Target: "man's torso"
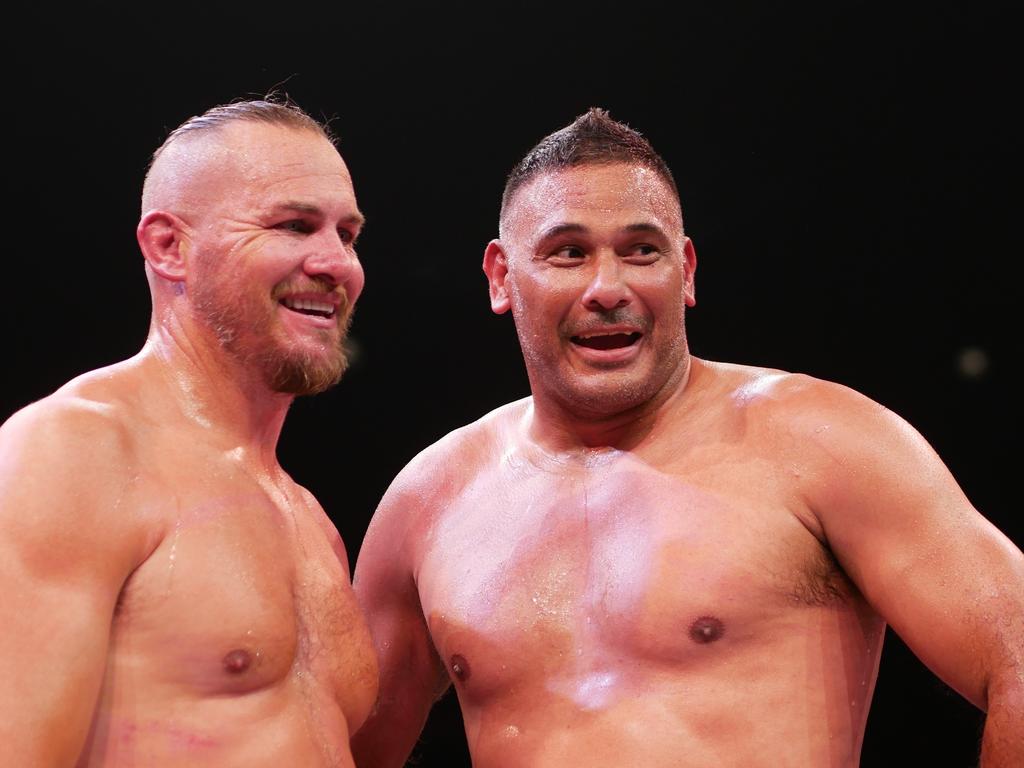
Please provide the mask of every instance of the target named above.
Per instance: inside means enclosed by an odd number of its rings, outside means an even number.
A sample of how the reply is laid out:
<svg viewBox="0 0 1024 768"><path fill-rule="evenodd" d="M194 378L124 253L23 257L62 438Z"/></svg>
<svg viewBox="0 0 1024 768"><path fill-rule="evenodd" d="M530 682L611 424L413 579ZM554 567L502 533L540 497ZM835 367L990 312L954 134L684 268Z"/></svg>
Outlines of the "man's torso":
<svg viewBox="0 0 1024 768"><path fill-rule="evenodd" d="M157 766L352 765L347 736L366 716L375 696L377 670L369 635L352 595L343 543L315 500L281 472L275 477L252 472L239 451L227 452L208 445L194 427L165 424L133 409L138 403L111 399L111 414L127 426L129 457L124 487L111 495L119 520L160 531L158 545L129 577L120 592L112 621L106 675L80 766L152 765Z"/></svg>
<svg viewBox="0 0 1024 768"><path fill-rule="evenodd" d="M560 461L513 437L517 406L485 425L498 450L471 468L470 478L425 532L417 583L432 638L458 692L476 765L621 765L625 758L638 765L855 765L874 681L884 627L807 524L811 517L802 492L800 446L782 449L764 424L765 410L733 398L684 432L635 452L601 451ZM742 390L742 377L728 386Z"/></svg>

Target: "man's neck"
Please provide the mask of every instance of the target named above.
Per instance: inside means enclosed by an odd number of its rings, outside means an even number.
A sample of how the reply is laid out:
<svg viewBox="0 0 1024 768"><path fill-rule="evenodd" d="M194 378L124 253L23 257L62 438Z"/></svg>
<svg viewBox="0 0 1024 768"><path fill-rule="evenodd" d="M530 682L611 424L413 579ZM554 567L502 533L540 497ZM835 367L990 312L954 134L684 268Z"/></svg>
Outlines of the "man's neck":
<svg viewBox="0 0 1024 768"><path fill-rule="evenodd" d="M287 411L294 396L271 391L256 371L248 370L217 344L199 334L186 334L177 329L154 326L138 358L141 373L164 401L166 406L179 412L182 423L191 424L202 431L206 439L228 450L240 452L245 461L269 470L277 470L276 447Z"/></svg>
<svg viewBox="0 0 1024 768"><path fill-rule="evenodd" d="M670 422L683 406L687 391L693 386L702 366L701 361L688 355L678 376L673 378L656 396L625 410L612 413L596 413L568 407L551 399L534 395L527 419L526 427L528 438L544 451L554 453L589 453L603 449L632 450L650 439L654 439L666 423Z"/></svg>

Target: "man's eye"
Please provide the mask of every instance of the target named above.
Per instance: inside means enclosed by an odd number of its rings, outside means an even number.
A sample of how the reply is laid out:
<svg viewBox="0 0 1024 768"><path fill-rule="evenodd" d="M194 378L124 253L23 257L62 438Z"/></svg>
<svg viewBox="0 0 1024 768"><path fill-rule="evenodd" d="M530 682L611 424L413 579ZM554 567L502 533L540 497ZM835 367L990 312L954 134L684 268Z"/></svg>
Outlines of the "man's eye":
<svg viewBox="0 0 1024 768"><path fill-rule="evenodd" d="M276 225L275 228L298 233L308 233L312 231L312 227L306 222L302 220L287 220Z"/></svg>
<svg viewBox="0 0 1024 768"><path fill-rule="evenodd" d="M339 228L338 231L339 238L341 242L347 244L351 244L355 242L355 236L352 232L348 230L343 228Z"/></svg>
<svg viewBox="0 0 1024 768"><path fill-rule="evenodd" d="M660 254L660 250L655 246L650 244L643 243L634 245L630 249L626 257L644 263L648 263L657 259Z"/></svg>
<svg viewBox="0 0 1024 768"><path fill-rule="evenodd" d="M579 260L585 257L584 251L580 248L576 246L564 246L555 251L551 257L568 260Z"/></svg>

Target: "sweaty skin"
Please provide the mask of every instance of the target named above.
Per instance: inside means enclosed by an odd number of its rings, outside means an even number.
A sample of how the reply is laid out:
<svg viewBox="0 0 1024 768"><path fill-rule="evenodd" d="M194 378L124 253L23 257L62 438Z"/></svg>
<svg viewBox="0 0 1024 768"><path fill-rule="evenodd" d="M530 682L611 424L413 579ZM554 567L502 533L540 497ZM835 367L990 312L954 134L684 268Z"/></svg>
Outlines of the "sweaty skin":
<svg viewBox="0 0 1024 768"><path fill-rule="evenodd" d="M857 767L886 621L937 674L989 715L987 766L1010 766L1021 753L1020 698L1024 676L1024 561L1019 550L972 508L936 454L906 422L876 403L840 385L786 372L703 361L687 353L681 307L692 302L694 258L671 193L660 179L630 165L585 166L542 176L527 184L484 258L495 311L513 310L534 396L500 408L429 447L401 472L383 498L360 551L354 583L381 657L381 693L374 713L352 742L360 768L403 765L438 694L455 685L475 768L782 766L844 768ZM586 340L603 327L616 339Z"/></svg>
<svg viewBox="0 0 1024 768"><path fill-rule="evenodd" d="M0 583L4 592L0 668L6 692L0 701L4 764L27 766L259 767L352 767L348 736L365 720L376 694L377 668L370 637L351 590L345 546L313 495L293 481L277 463L275 446L292 395L269 391L250 353L259 350L303 350L310 362L334 359L339 352L341 316L307 315L286 307L273 292L278 285L320 286L322 302L328 285L353 303L362 287L362 271L340 228L359 217L347 169L329 142L311 131L240 123L214 133L214 149L235 148L199 174L204 184L223 183L230 202L144 217L140 238L154 288L154 321L145 349L128 361L84 375L13 416L0 430ZM229 355L191 302L199 257L209 286L228 285L251 323L236 329L236 352Z"/></svg>

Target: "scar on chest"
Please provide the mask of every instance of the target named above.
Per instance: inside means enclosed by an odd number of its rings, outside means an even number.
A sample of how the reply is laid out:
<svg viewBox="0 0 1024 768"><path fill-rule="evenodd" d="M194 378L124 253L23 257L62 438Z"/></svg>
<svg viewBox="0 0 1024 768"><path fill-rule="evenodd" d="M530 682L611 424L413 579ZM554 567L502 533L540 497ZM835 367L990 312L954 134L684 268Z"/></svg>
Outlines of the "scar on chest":
<svg viewBox="0 0 1024 768"><path fill-rule="evenodd" d="M453 675L460 681L464 682L469 679L471 674L469 665L465 657L460 654L454 654L450 660L450 667Z"/></svg>
<svg viewBox="0 0 1024 768"><path fill-rule="evenodd" d="M222 661L225 671L233 675L238 675L244 673L252 666L253 660L252 654L246 650L242 649L235 649L226 654Z"/></svg>
<svg viewBox="0 0 1024 768"><path fill-rule="evenodd" d="M699 644L707 644L715 641L719 639L724 635L725 627L721 620L713 616L704 615L693 621L689 628L689 635L692 640Z"/></svg>

